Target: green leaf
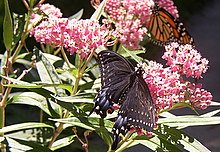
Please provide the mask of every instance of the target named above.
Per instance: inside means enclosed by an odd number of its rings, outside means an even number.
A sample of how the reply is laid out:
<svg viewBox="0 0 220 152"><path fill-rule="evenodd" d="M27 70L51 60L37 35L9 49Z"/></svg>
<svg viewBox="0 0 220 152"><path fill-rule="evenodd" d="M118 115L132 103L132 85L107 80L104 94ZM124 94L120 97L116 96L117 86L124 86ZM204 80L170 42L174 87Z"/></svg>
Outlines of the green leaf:
<svg viewBox="0 0 220 152"><path fill-rule="evenodd" d="M109 147L111 146L113 141L108 131L108 130L103 127L98 130L96 130L96 132L104 141Z"/></svg>
<svg viewBox="0 0 220 152"><path fill-rule="evenodd" d="M8 137L6 137L4 142L2 142L6 144L9 149L10 147L10 151L27 151L32 150L32 148L26 145L24 145L20 143L15 140Z"/></svg>
<svg viewBox="0 0 220 152"><path fill-rule="evenodd" d="M36 60L36 66L37 70L42 82L44 83L55 84L62 84L61 80L60 80L56 71L54 67L44 55L37 49L35 49L34 52L35 52ZM55 87L49 87L51 88L46 88L50 91L54 93L59 95L60 96L65 96L65 90Z"/></svg>
<svg viewBox="0 0 220 152"><path fill-rule="evenodd" d="M106 0L103 0L99 6L91 17L90 19L97 20L99 20L104 10L105 4L106 4Z"/></svg>
<svg viewBox="0 0 220 152"><path fill-rule="evenodd" d="M75 96L60 97L53 97L56 99L60 101L74 103L92 103L93 105L94 101L93 103L94 97L92 97L88 94L79 94Z"/></svg>
<svg viewBox="0 0 220 152"><path fill-rule="evenodd" d="M81 122L80 119L79 119L75 117L70 117L72 118L58 119L50 119L50 120L63 123L70 124L73 126L77 126L85 129L91 130L95 130L91 124L86 123L86 124Z"/></svg>
<svg viewBox="0 0 220 152"><path fill-rule="evenodd" d="M94 84L92 88L93 89L100 89L101 85L101 78L97 78L94 82Z"/></svg>
<svg viewBox="0 0 220 152"><path fill-rule="evenodd" d="M72 118L58 119L49 119L51 120L64 123L67 124L71 124L73 126L77 126L86 129L95 131L105 142L106 144L110 146L112 143L112 139L109 133L110 132L111 132L113 126L113 122L109 121L111 120L100 119L102 118L86 117L70 117Z"/></svg>
<svg viewBox="0 0 220 152"><path fill-rule="evenodd" d="M158 124L162 124L172 127L195 126L207 125L211 125L220 124L220 117L215 116L211 117L196 116L192 115L187 115L189 116L180 116L165 118L159 118L158 123Z"/></svg>
<svg viewBox="0 0 220 152"><path fill-rule="evenodd" d="M168 118L171 117L175 117L175 115L169 112L163 112L159 114L161 115L159 116Z"/></svg>
<svg viewBox="0 0 220 152"><path fill-rule="evenodd" d="M57 150L61 148L69 145L73 142L75 137L77 136L75 135L70 135L72 136L65 137L56 141L52 144L51 150L54 150L52 151Z"/></svg>
<svg viewBox="0 0 220 152"><path fill-rule="evenodd" d="M0 71L1 73L0 74L3 75L4 75L4 70L3 66L5 66L7 61L7 51L5 51L1 58L1 66Z"/></svg>
<svg viewBox="0 0 220 152"><path fill-rule="evenodd" d="M88 117L70 117L72 118L58 119L49 119L51 120L64 123L69 124L73 125L71 126L76 126L90 130L98 130L102 131L102 126L103 126L109 131L113 130L112 129L113 123L109 120L105 120L104 118L104 120L100 118Z"/></svg>
<svg viewBox="0 0 220 152"><path fill-rule="evenodd" d="M211 105L209 106L220 106L220 102L217 102L211 101Z"/></svg>
<svg viewBox="0 0 220 152"><path fill-rule="evenodd" d="M82 15L83 15L83 11L85 10L82 9L75 14L67 18L70 20L74 19L78 19L77 20L81 19Z"/></svg>
<svg viewBox="0 0 220 152"><path fill-rule="evenodd" d="M42 85L39 85L32 83L27 82L20 80L8 77L1 75L1 77L13 83L14 84L6 85L4 86L19 88L42 88Z"/></svg>
<svg viewBox="0 0 220 152"><path fill-rule="evenodd" d="M63 59L57 56L50 54L46 53L42 53L44 57L48 60L50 64L54 65L56 63L54 62L63 61ZM68 68L68 66L64 66L66 67L62 67L64 68Z"/></svg>
<svg viewBox="0 0 220 152"><path fill-rule="evenodd" d="M12 46L13 36L13 25L10 11L9 7L8 0L4 0L4 4L5 14L3 24L3 39L5 46L7 50L10 50Z"/></svg>
<svg viewBox="0 0 220 152"><path fill-rule="evenodd" d="M126 52L128 55L129 53L129 57L130 55L132 59L133 59L138 63L140 63L143 59L141 57L137 56L135 52L137 51L131 51L126 48L123 46L123 48ZM138 54L142 52L142 51L139 51L137 52ZM143 52L143 53L144 53L145 52Z"/></svg>
<svg viewBox="0 0 220 152"><path fill-rule="evenodd" d="M24 28L25 22L25 15L21 15L13 13L14 27L14 32L13 41L12 43L13 47L18 43L21 38Z"/></svg>
<svg viewBox="0 0 220 152"><path fill-rule="evenodd" d="M78 117L87 116L87 114L82 110L78 107L77 108L76 104L68 102L64 102L59 100L57 100L57 104L59 104L59 105L67 110L73 114L73 115Z"/></svg>
<svg viewBox="0 0 220 152"><path fill-rule="evenodd" d="M10 137L11 138L7 137L6 138L5 144L6 144L9 149L10 147L10 151L24 151L39 152L52 152L52 150L51 150L45 146L40 146L42 145L36 144L36 143L32 141L28 141L17 139Z"/></svg>
<svg viewBox="0 0 220 152"><path fill-rule="evenodd" d="M209 150L198 141L195 139L191 137L182 131L172 127L169 127L165 125L161 125L157 130L157 132L155 132L160 140L160 144L161 142L164 143L160 145L162 145L161 148L166 149L169 151L171 150L178 151L173 148L179 149L179 151L188 151L199 152L203 151L204 152L208 152Z"/></svg>
<svg viewBox="0 0 220 152"><path fill-rule="evenodd" d="M33 92L21 92L23 93L18 93L13 96L9 99L8 104L12 103L15 104L22 104L34 106L38 107L46 113L51 116L55 117L59 117L61 115L60 112L60 106L53 102L52 102L47 98L37 93Z"/></svg>
<svg viewBox="0 0 220 152"><path fill-rule="evenodd" d="M211 117L219 113L220 111L220 109L219 109L212 111L202 115L199 117Z"/></svg>
<svg viewBox="0 0 220 152"><path fill-rule="evenodd" d="M0 130L0 134L3 134L16 131L28 129L35 128L40 128L44 127L54 129L54 127L50 125L43 123L31 122L27 122L29 123L23 123L11 125L4 127L1 129Z"/></svg>
<svg viewBox="0 0 220 152"><path fill-rule="evenodd" d="M98 78L100 75L99 67L94 65L98 64L97 63L95 59L93 57L88 64L88 67L92 67L92 68L88 70L91 71L91 72L95 78Z"/></svg>
<svg viewBox="0 0 220 152"><path fill-rule="evenodd" d="M174 128L163 125L159 125L157 130L155 131L154 132L153 137L150 138L146 136L137 136L131 140L129 142L129 140L122 145L122 149L125 144L129 145L126 147L130 147L139 144L141 144L149 148L154 151L171 151L180 152L185 151L202 152L209 152L209 150L198 141L195 139L191 137L182 131ZM130 142L130 145L127 144Z"/></svg>
<svg viewBox="0 0 220 152"><path fill-rule="evenodd" d="M5 86L15 88L24 88L28 89L35 88L43 88L52 87L56 87L68 90L69 91L71 91L72 87L72 85L66 84L54 84L38 83L31 83L24 81L20 80L7 77L6 77L2 75L1 76L1 77L7 80L8 80L14 84L4 85Z"/></svg>

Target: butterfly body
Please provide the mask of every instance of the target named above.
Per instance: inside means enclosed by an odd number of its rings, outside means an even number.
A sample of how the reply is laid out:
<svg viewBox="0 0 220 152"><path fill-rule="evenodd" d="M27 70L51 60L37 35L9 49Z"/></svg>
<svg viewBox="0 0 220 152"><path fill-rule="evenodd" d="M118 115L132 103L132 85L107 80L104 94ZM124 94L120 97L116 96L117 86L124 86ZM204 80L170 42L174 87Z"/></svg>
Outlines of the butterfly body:
<svg viewBox="0 0 220 152"><path fill-rule="evenodd" d="M155 110L153 102L147 85L143 78L143 74L144 70L140 67L135 69L133 65L127 59L116 53L112 51L101 51L98 55L98 61L100 66L101 78L101 84L102 86L94 100L95 104L93 110L103 118L105 118L108 112L114 112L113 104L119 104L120 106L119 112L112 130L113 134L113 142L112 149L115 149L119 140L119 134L125 135L131 128L144 129L142 130L152 131L154 125L155 119Z"/></svg>

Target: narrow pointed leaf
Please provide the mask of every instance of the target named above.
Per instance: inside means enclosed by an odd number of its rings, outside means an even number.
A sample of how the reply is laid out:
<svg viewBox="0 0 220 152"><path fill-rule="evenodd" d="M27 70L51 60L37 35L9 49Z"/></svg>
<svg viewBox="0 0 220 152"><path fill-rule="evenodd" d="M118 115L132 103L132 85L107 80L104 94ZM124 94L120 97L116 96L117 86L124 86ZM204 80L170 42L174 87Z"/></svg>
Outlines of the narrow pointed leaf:
<svg viewBox="0 0 220 152"><path fill-rule="evenodd" d="M92 97L87 94L83 94L81 95L74 96L60 97L53 97L56 99L60 101L74 103L92 103L93 105L94 101L93 103L94 97Z"/></svg>
<svg viewBox="0 0 220 152"><path fill-rule="evenodd" d="M10 147L10 151L24 151L39 152L52 152L52 150L51 150L45 146L43 146L39 144L35 143L37 142L22 140L18 139L10 137L11 138L7 137L6 140L6 142L5 142L8 148L9 147Z"/></svg>
<svg viewBox="0 0 220 152"><path fill-rule="evenodd" d="M43 123L31 122L27 122L29 123L23 123L11 125L4 127L1 129L0 128L0 133L5 133L3 134L15 131L23 130L28 129L35 128L39 128L44 127L54 129L54 127L50 125Z"/></svg>
<svg viewBox="0 0 220 152"><path fill-rule="evenodd" d="M106 120L102 121L104 120L100 118L87 117L89 118L85 117L70 117L72 118L58 119L49 119L51 120L64 123L69 124L73 124L71 125L76 126L84 128L90 130L99 130L100 128L100 124L105 127L108 131L111 131L113 124L110 120Z"/></svg>
<svg viewBox="0 0 220 152"><path fill-rule="evenodd" d="M56 71L54 67L44 55L37 49L34 50L36 57L36 66L38 71L39 77L40 75L41 80L43 83L56 84L62 84L61 80L60 80ZM65 95L65 91L62 89L55 87L49 87L51 88L46 88L50 91L61 96L63 96Z"/></svg>
<svg viewBox="0 0 220 152"><path fill-rule="evenodd" d="M49 115L55 117L57 117L62 114L60 114L60 106L53 102L50 102L50 100L43 96L37 93L33 92L24 92L16 94L9 99L8 104L12 103L13 104L23 104L28 105L35 106L39 108Z"/></svg>
<svg viewBox="0 0 220 152"><path fill-rule="evenodd" d="M53 151L61 148L69 145L73 142L74 142L74 137L75 139L76 135L70 135L72 136L65 137L56 141L52 144L51 150L53 150Z"/></svg>
<svg viewBox="0 0 220 152"><path fill-rule="evenodd" d="M140 63L142 60L142 58L138 56L133 52L124 47L122 48L126 51L127 55L128 53L130 57L131 55L131 58L135 60L136 62Z"/></svg>
<svg viewBox="0 0 220 152"><path fill-rule="evenodd" d="M95 20L99 20L104 10L105 4L106 4L106 0L103 0L99 6L91 17L91 19Z"/></svg>
<svg viewBox="0 0 220 152"><path fill-rule="evenodd" d="M171 127L193 126L210 125L220 124L220 117L216 116L210 117L206 117L190 115L191 116L180 116L165 118L160 118L158 121L159 124L163 124L167 125Z"/></svg>
<svg viewBox="0 0 220 152"><path fill-rule="evenodd" d="M149 148L154 151L170 151L181 152L185 151L202 152L211 152L197 140L191 137L182 131L174 128L165 126L166 125L161 125L160 128L155 131L152 138L149 138L145 136L138 136L134 138L134 140L129 147L139 144L141 144Z"/></svg>
<svg viewBox="0 0 220 152"><path fill-rule="evenodd" d="M7 50L10 50L12 46L13 36L13 25L10 11L9 7L8 0L4 0L4 4L5 14L3 24L3 39L5 46Z"/></svg>
<svg viewBox="0 0 220 152"><path fill-rule="evenodd" d="M83 11L84 11L82 8L81 10L77 12L77 13L73 15L68 18L69 20L76 19L78 20L81 19L82 15L83 15Z"/></svg>
<svg viewBox="0 0 220 152"><path fill-rule="evenodd" d="M12 42L13 47L18 43L21 38L24 28L25 22L25 15L21 15L13 13L14 26L14 30L13 43Z"/></svg>

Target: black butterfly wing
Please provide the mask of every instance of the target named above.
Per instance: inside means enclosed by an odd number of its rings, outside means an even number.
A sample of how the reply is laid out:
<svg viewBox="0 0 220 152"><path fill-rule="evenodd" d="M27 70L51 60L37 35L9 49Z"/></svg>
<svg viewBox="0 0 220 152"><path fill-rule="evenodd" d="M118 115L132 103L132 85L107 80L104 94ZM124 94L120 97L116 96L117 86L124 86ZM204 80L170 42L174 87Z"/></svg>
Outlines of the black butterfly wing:
<svg viewBox="0 0 220 152"><path fill-rule="evenodd" d="M101 80L101 84L102 86L95 99L94 98L95 105L92 111L94 111L98 114L103 118L106 117L108 111L112 112L113 110L112 105L113 107L113 103L121 103L129 87L130 81L130 75L134 72L134 68L132 64L126 59L120 55L112 51L101 51L98 55L98 61L100 66Z"/></svg>
<svg viewBox="0 0 220 152"><path fill-rule="evenodd" d="M132 128L136 128L143 129L149 132L153 129L155 121L155 110L153 102L151 97L150 92L146 83L141 77L137 76L134 81L133 85L132 86L129 90L123 103L119 111L119 113L113 128L113 140L112 149L116 149L119 139L119 135L120 133L124 135Z"/></svg>

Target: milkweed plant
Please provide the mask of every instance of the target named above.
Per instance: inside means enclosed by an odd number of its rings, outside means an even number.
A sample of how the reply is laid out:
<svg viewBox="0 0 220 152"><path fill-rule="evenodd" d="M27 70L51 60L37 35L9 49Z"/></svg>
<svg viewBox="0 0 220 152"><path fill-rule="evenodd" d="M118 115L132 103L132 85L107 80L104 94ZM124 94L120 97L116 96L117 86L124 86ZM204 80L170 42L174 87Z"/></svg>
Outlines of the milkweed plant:
<svg viewBox="0 0 220 152"><path fill-rule="evenodd" d="M212 94L202 86L201 80L209 67L207 59L201 56L195 45L187 44L181 44L175 41L166 42L161 47L164 53L160 58L165 64L146 59L145 52L151 53L150 46L152 37L151 32L146 26L152 14L152 9L156 3L177 19L179 15L177 9L172 0L105 0L101 2L94 0L90 2L96 10L90 19L81 19L83 10L68 18L63 17L61 10L50 4L41 1L31 0L22 0L23 4L27 10L25 14L12 13L9 8L8 0L4 0L3 42L6 48L1 55L1 75L0 130L0 138L2 151L78 151L114 151L120 152L137 145L142 145L154 151L211 151L196 139L185 133L183 129L188 127L220 124L220 117L216 115L220 110L210 111L200 116L199 112L211 106L219 106L220 104L212 101ZM127 58L134 60L143 67L144 71L143 77L149 88L152 99L155 106L155 125L152 132L144 133L137 130L130 130L125 136L121 135L121 139L115 151L111 150L112 141L112 130L117 114L116 110L103 119L94 112L89 115L94 105L94 99L101 86L100 73L96 60L98 52L110 49ZM39 117L29 121L20 120L8 123L8 110L16 109L17 105L22 105L22 115L31 116L35 112ZM189 107L194 114L190 115L176 115L171 111ZM30 38L35 40L34 46L28 44ZM26 109L36 107L32 114ZM20 112L11 116L19 119ZM141 45L144 41L145 46Z"/></svg>

